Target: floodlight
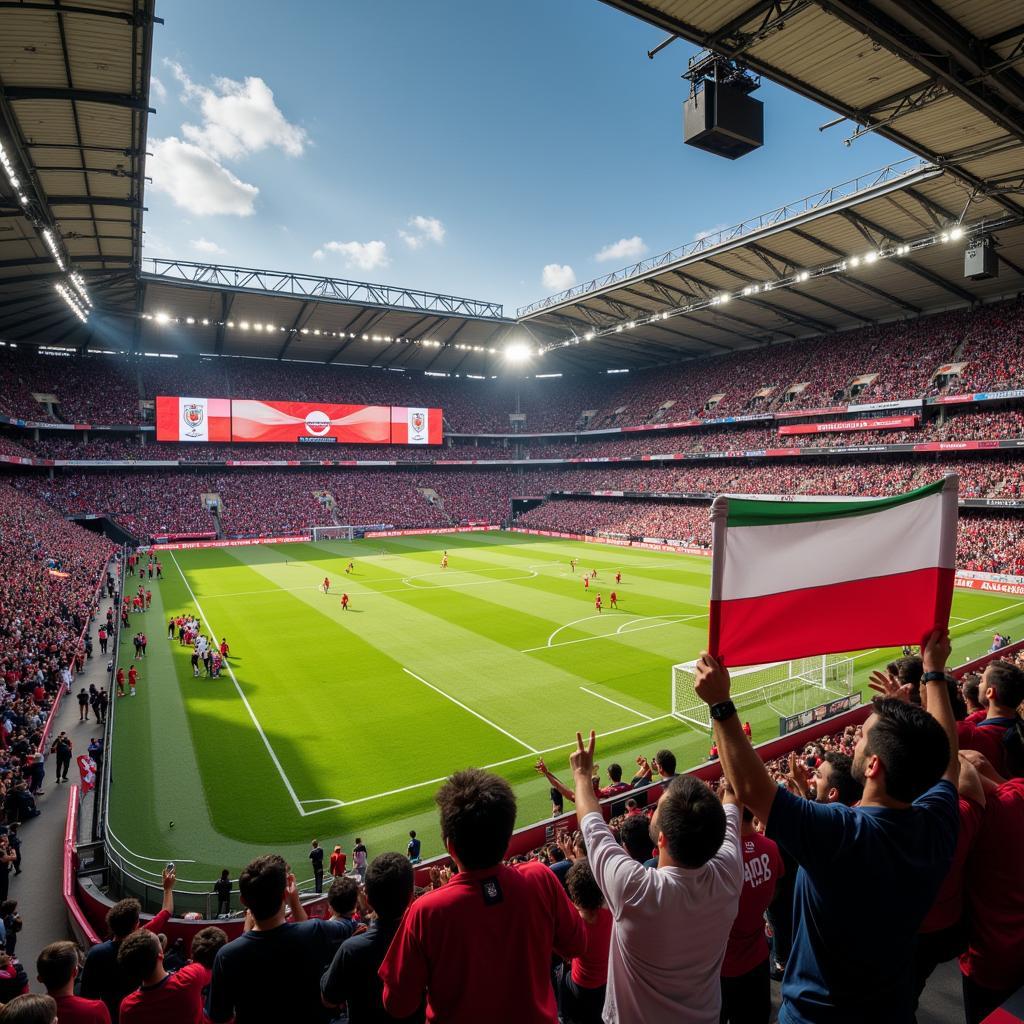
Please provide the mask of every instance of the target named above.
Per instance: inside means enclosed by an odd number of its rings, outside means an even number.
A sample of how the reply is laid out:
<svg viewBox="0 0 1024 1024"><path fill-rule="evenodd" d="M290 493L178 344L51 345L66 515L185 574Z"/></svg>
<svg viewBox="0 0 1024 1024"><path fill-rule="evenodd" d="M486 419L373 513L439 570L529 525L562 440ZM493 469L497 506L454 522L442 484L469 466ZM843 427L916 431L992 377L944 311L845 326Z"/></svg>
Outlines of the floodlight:
<svg viewBox="0 0 1024 1024"><path fill-rule="evenodd" d="M521 341L513 341L506 345L504 351L504 356L507 361L511 363L524 363L528 361L533 353L530 346L526 343Z"/></svg>
<svg viewBox="0 0 1024 1024"><path fill-rule="evenodd" d="M154 318L158 324L165 325L169 323L171 319L168 313L162 311L156 313Z"/></svg>

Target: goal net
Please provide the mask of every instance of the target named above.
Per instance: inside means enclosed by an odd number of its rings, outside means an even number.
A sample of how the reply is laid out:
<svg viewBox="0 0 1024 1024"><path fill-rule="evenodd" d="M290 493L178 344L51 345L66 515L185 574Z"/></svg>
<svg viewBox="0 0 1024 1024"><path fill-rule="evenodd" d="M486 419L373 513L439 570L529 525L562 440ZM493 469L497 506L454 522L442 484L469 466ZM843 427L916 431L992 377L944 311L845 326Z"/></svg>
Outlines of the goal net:
<svg viewBox="0 0 1024 1024"><path fill-rule="evenodd" d="M330 540L345 540L350 541L354 539L355 535L355 527L348 525L334 525L330 526L314 526L310 528L312 541L316 542Z"/></svg>
<svg viewBox="0 0 1024 1024"><path fill-rule="evenodd" d="M846 655L822 655L736 669L730 672L732 683L731 698L739 710L765 703L781 716L792 715L822 701L824 694L847 695L852 691L854 659ZM672 713L676 718L710 730L711 720L708 706L696 696L694 686L696 661L672 666Z"/></svg>

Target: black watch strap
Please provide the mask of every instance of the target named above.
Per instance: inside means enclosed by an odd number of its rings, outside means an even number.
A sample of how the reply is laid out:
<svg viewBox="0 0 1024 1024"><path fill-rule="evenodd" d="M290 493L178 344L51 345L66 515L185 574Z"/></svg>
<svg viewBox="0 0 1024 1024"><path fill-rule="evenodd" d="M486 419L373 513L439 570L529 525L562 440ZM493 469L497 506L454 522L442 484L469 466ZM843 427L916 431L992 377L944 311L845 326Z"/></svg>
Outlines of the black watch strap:
<svg viewBox="0 0 1024 1024"><path fill-rule="evenodd" d="M734 704L731 700L726 700L710 706L710 713L712 718L717 721L724 721L736 713L736 708Z"/></svg>
<svg viewBox="0 0 1024 1024"><path fill-rule="evenodd" d="M934 681L945 680L947 679L947 673L943 671L928 671L923 674L922 681L926 683Z"/></svg>

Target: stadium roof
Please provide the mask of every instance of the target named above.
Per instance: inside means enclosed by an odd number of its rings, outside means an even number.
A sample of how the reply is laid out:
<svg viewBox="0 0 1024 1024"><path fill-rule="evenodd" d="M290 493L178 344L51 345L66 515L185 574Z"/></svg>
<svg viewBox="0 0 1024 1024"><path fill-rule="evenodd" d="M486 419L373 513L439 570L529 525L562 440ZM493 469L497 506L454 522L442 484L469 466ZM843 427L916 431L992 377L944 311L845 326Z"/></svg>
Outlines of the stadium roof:
<svg viewBox="0 0 1024 1024"><path fill-rule="evenodd" d="M123 287L132 292L141 257L144 161L148 116L154 0L1 0L0 11L0 138L5 160L0 175L0 331L6 335L28 316L36 330L51 328L59 336L81 325L55 289L57 283L76 294L68 274L79 270L97 301L103 289Z"/></svg>
<svg viewBox="0 0 1024 1024"><path fill-rule="evenodd" d="M1024 80L1024 12L1018 0L879 0L602 0L677 36L716 52L841 114L829 127L847 126L850 144L867 132L879 132L925 160L920 168L895 167L818 194L695 243L574 288L518 311L542 339L586 339L599 357L656 360L669 352L692 355L834 330L985 299L1021 290L1024 250ZM994 230L1000 265L1000 279L977 282L963 278L963 244ZM869 252L884 253L884 260L820 277L812 269ZM930 235L938 240L955 225L965 232L962 244L913 245L905 254L888 252ZM812 279L802 288L781 287L767 300L762 287L810 270ZM684 308L690 312L653 325L649 318L657 312ZM729 294L728 312L714 297Z"/></svg>
<svg viewBox="0 0 1024 1024"><path fill-rule="evenodd" d="M260 270L141 258L141 226L153 15L153 0L0 0L0 139L12 169L0 172L0 338L23 343L140 351L217 353L474 373L495 373L500 345L522 335L547 352L544 370L598 369L652 364L850 328L1017 293L1024 284L1024 80L1016 69L1024 60L1024 15L1017 0L891 0L884 5L831 0L604 0L676 35L715 49L849 118L852 138L876 130L921 156L853 180L519 310L519 328L498 304L380 285ZM80 270L98 302L84 325L53 289L67 280L45 238L47 228L67 271ZM996 280L964 279L964 247L985 236L994 239L1001 273Z"/></svg>

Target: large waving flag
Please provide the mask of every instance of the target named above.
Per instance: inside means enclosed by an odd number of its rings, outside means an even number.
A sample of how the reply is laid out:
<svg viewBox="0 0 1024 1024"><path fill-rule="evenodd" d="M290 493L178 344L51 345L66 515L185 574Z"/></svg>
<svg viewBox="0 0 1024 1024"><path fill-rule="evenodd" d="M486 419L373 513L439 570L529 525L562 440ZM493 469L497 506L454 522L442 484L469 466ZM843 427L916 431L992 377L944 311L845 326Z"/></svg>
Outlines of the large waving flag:
<svg viewBox="0 0 1024 1024"><path fill-rule="evenodd" d="M860 501L781 501L717 497L712 506L713 555L709 639L709 652L729 667L769 663L798 657L918 643L935 628L947 628L954 580L957 517L958 477L948 475L944 480L895 497Z"/></svg>

